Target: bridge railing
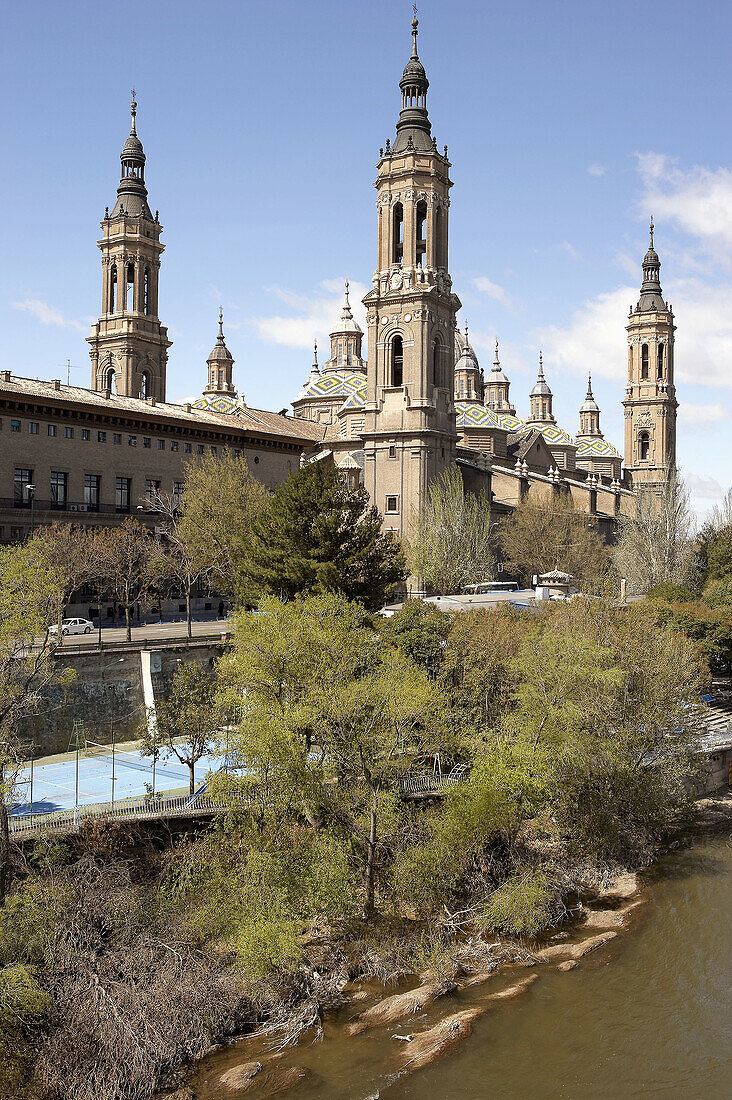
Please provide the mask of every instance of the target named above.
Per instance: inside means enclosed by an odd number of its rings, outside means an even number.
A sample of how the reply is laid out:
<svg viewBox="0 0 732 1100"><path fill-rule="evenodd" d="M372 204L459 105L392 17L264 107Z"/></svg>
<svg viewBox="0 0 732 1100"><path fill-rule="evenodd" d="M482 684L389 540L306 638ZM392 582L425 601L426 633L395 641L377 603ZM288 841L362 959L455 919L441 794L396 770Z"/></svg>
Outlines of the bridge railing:
<svg viewBox="0 0 732 1100"><path fill-rule="evenodd" d="M443 790L463 781L467 778L466 772L462 770L445 775L438 775L430 773L410 774L402 777L400 783L402 794L417 794Z"/></svg>
<svg viewBox="0 0 732 1100"><path fill-rule="evenodd" d="M40 832L52 831L57 833L74 832L86 821L99 819L120 821L129 820L143 821L161 818L184 817L222 813L246 805L244 800L224 800L203 796L192 798L188 795L172 798L152 798L139 802L114 806L107 803L86 805L73 810L17 815L10 815L10 831L12 836L19 838Z"/></svg>

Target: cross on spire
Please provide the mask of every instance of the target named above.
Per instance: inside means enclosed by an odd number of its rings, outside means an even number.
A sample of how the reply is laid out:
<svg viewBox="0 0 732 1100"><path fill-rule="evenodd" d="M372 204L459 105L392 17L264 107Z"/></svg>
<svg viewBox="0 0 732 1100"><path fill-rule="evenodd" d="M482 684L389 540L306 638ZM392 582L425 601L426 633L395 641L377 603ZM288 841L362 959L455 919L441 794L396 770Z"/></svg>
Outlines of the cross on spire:
<svg viewBox="0 0 732 1100"><path fill-rule="evenodd" d="M650 220L650 247L653 248L654 246L654 222L652 214Z"/></svg>
<svg viewBox="0 0 732 1100"><path fill-rule="evenodd" d="M137 108L135 87L131 88L131 134L136 134L136 109Z"/></svg>
<svg viewBox="0 0 732 1100"><path fill-rule="evenodd" d="M418 27L417 10L417 4L414 2L413 8L414 16L412 22L412 35L413 39L412 58L418 59L417 44Z"/></svg>

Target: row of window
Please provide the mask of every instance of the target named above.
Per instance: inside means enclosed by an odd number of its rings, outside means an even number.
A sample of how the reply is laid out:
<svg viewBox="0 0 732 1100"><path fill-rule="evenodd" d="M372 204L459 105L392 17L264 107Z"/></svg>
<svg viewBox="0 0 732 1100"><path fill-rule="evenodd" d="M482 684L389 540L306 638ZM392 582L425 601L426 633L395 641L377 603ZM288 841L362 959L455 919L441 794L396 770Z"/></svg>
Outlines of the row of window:
<svg viewBox="0 0 732 1100"><path fill-rule="evenodd" d="M34 470L27 468L14 468L14 502L16 507L29 507L39 495L38 487L34 481ZM69 472L51 470L50 475L48 499L51 507L64 508L70 504L69 495ZM101 502L101 474L84 474L84 498L75 507L81 506L83 510L97 511ZM129 477L115 477L115 511L128 513L131 509L133 479ZM152 501L160 491L161 483L159 479L146 478L145 483L145 497ZM183 490L183 481L173 481L173 494L181 497Z"/></svg>
<svg viewBox="0 0 732 1100"><path fill-rule="evenodd" d="M417 266L424 266L426 259L427 243L426 236L427 214L427 203L420 199L415 208L415 262ZM402 265L404 257L404 209L401 202L396 202L392 209L392 264ZM434 228L434 265L439 268L445 267L444 224L442 209L438 207L435 211Z"/></svg>
<svg viewBox="0 0 732 1100"><path fill-rule="evenodd" d="M641 345L640 353L641 367L640 377L642 381L648 381L650 376L649 344L645 343ZM665 346L662 342L657 345L656 362L656 377L658 381L664 377L665 352ZM629 366L632 375L633 357L633 346L629 346Z"/></svg>
<svg viewBox="0 0 732 1100"><path fill-rule="evenodd" d="M401 387L403 383L403 370L404 360L403 341L401 335L395 335L391 342L389 361L389 385L393 387ZM431 365L432 384L439 387L442 381L440 370L440 341L435 337L432 347Z"/></svg>
<svg viewBox="0 0 732 1100"><path fill-rule="evenodd" d="M105 430L96 430L96 439L97 443L106 443L109 434L114 445L121 445L123 441L123 433L115 432L109 433ZM152 449L153 437L140 436L133 434L126 436L127 446L136 447L140 438L144 448ZM10 419L10 431L19 434L22 430L22 422L18 419ZM28 421L28 430L30 435L38 435L40 430L40 422ZM58 437L60 425L53 424L47 424L47 433L49 437ZM75 426L63 426L63 437L72 440L75 436ZM81 441L90 441L92 436L92 429L79 428ZM180 449L180 440L169 440L169 450L177 453ZM192 454L194 445L189 442L183 442L183 453ZM166 449L166 441L159 438L155 440L157 450L162 451ZM206 450L205 444L196 444L196 451L197 455L203 455ZM217 447L212 445L210 449L211 454L217 455ZM0 418L0 428L3 422Z"/></svg>

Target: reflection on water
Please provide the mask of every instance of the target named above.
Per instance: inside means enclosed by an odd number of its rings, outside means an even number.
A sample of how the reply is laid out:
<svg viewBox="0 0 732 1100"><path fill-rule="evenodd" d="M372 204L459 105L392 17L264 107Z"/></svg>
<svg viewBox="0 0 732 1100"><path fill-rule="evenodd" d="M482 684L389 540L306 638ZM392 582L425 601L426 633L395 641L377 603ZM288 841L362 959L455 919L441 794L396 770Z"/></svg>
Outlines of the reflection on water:
<svg viewBox="0 0 732 1100"><path fill-rule="evenodd" d="M286 1094L294 1100L363 1100L369 1096L390 1100L548 1100L654 1098L720 1098L732 1096L731 1029L728 994L732 978L730 947L732 928L732 843L718 840L661 860L648 877L650 902L640 909L636 926L566 974L540 967L540 979L521 997L477 1019L472 1036L445 1059L407 1078L394 1079L401 1046L392 1035L417 1030L509 983L511 976L497 976L485 987L476 987L438 1003L429 1011L400 1025L347 1040L339 1029L348 1012L328 1023L324 1043L304 1044L284 1056L282 1065L303 1065L311 1071L309 1082ZM227 1068L258 1055L254 1044L246 1042L207 1058L191 1083L199 1100L232 1100L237 1094L221 1086L219 1077ZM245 1094L257 1099L257 1089Z"/></svg>

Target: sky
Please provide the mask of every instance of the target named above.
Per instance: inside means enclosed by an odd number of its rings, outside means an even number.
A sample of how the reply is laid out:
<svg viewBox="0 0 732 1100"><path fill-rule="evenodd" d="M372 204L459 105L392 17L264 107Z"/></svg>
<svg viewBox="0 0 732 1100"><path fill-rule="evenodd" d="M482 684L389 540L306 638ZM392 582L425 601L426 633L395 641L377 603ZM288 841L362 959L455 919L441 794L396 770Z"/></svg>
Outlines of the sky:
<svg viewBox="0 0 732 1100"><path fill-rule="evenodd" d="M340 313L345 277L357 303L370 285L376 259L375 167L380 146L393 137L400 103L398 82L410 52L411 4L401 1L295 0L125 1L124 5L28 0L4 5L0 23L0 69L3 215L0 230L0 368L31 377L65 379L68 360L72 384L90 385L87 334L100 306L99 220L116 199L120 150L129 131L130 88L136 87L138 133L144 144L149 201L164 226L159 312L173 342L168 367L168 399L180 401L201 392L221 304L236 384L250 406L278 410L295 398L309 371L314 337L323 349ZM439 147L447 143L452 166L449 267L481 366L489 371L496 337L517 410L525 415L541 348L558 422L574 435L590 370L604 432L622 453L627 310L637 299L652 213L663 289L676 314L676 380L679 402L678 461L701 520L732 484L732 103L729 58L732 5L672 0L653 10L625 0L514 0L510 5L466 0L420 0L419 52L430 81L428 109Z"/></svg>

